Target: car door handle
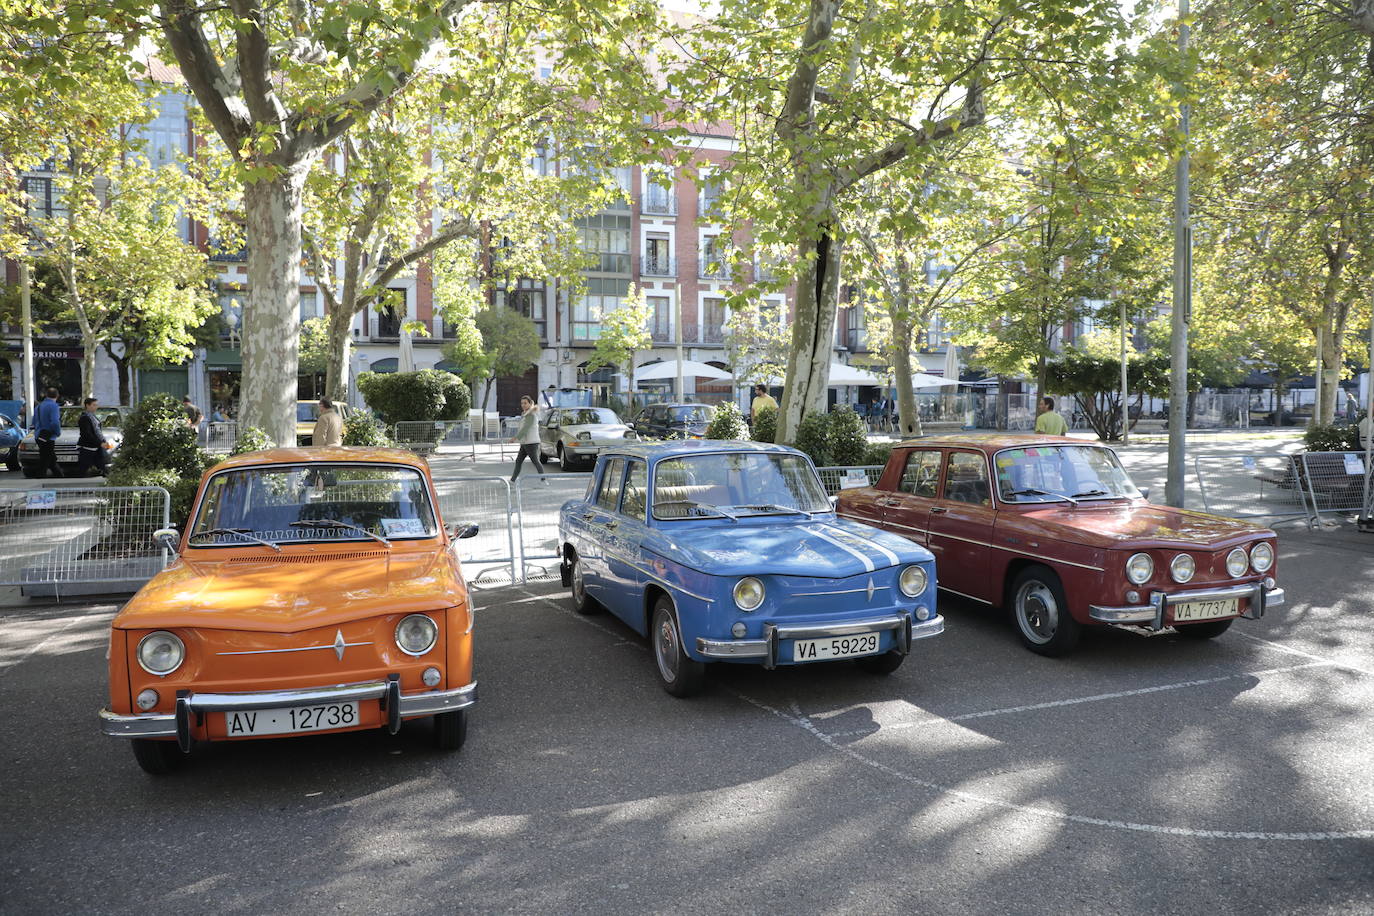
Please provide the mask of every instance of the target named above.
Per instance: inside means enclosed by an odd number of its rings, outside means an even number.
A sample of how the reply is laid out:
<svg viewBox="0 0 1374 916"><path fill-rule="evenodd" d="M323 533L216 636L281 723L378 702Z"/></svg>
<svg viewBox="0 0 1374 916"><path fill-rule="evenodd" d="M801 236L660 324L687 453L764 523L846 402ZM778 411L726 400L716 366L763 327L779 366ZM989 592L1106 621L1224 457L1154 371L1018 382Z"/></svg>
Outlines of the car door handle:
<svg viewBox="0 0 1374 916"><path fill-rule="evenodd" d="M615 529L619 524L618 520L610 519L612 520L607 520L603 523L605 528L609 530Z"/></svg>
<svg viewBox="0 0 1374 916"><path fill-rule="evenodd" d="M932 514L943 514L948 512L948 509L944 507L932 507L930 510Z"/></svg>
<svg viewBox="0 0 1374 916"><path fill-rule="evenodd" d="M590 513L586 514L583 514L579 516L582 520L589 522L593 521L596 517L595 514Z"/></svg>

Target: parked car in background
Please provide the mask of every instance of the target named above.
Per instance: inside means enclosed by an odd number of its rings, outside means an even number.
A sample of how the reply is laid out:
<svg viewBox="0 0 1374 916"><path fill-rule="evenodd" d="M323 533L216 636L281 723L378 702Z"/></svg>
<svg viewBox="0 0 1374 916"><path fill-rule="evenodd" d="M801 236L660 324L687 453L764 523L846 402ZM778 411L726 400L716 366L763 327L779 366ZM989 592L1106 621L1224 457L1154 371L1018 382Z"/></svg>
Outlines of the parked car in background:
<svg viewBox="0 0 1374 916"><path fill-rule="evenodd" d="M443 529L426 461L401 450L325 447L252 452L225 460L205 472L186 533L162 530L154 538L176 552L176 559L142 588L112 620L109 646L109 706L99 714L104 734L130 739L137 762L149 773L164 773L181 763L197 741L236 740L385 728L394 735L408 718L432 717L437 746L457 750L466 740L466 711L477 699L472 660L473 611L453 540L477 534L476 525Z"/></svg>
<svg viewBox="0 0 1374 916"><path fill-rule="evenodd" d="M876 486L842 491L836 499L839 515L904 535L928 546L938 559L941 589L986 604L1008 608L1024 645L1043 655L1060 655L1073 649L1086 625L1128 625L1157 630L1172 626L1182 635L1209 639L1226 631L1237 617L1258 618L1285 599L1276 582L1276 535L1269 529L1204 513L1151 504L1129 478L1112 449L1078 439L1029 435L934 437L905 442L895 448Z"/></svg>
<svg viewBox="0 0 1374 916"><path fill-rule="evenodd" d="M84 408L77 406L67 406L59 408L61 432L55 443L55 452L59 468L64 474L71 475L76 472L79 462L79 421ZM104 432L106 453L112 465L115 461L123 438L122 425L131 408L119 406L96 407L96 415ZM28 432L18 445L18 458L24 477L35 478L40 476L40 454L38 444L32 432Z"/></svg>
<svg viewBox="0 0 1374 916"><path fill-rule="evenodd" d="M715 410L711 405L686 403L682 404L656 404L645 407L635 419L633 425L636 432L642 437L657 439L703 439L708 425L714 416Z"/></svg>
<svg viewBox="0 0 1374 916"><path fill-rule="evenodd" d="M319 409L318 400L298 400L296 407L297 424L296 431L297 445L308 446L312 445L314 426L319 417ZM341 419L347 420L351 413L351 409L347 404L335 403L334 410L339 413Z"/></svg>
<svg viewBox="0 0 1374 916"><path fill-rule="evenodd" d="M0 414L0 456L3 456L4 466L11 471L20 470L19 451L19 445L24 437L24 431L14 419L4 414Z"/></svg>
<svg viewBox="0 0 1374 916"><path fill-rule="evenodd" d="M622 444L626 438L635 439L638 434L627 425L610 408L584 407L549 409L540 424L541 446L544 456L557 458L565 471L594 465L597 457L604 448Z"/></svg>
<svg viewBox="0 0 1374 916"><path fill-rule="evenodd" d="M937 635L944 629L935 604L935 569L931 553L906 539L836 517L810 459L792 448L767 444L704 441L625 445L603 451L586 497L565 503L560 514L561 573L580 614L604 607L649 639L661 683L671 695L688 696L702 688L707 662L733 662L774 666L851 659L868 672L889 673L902 664L914 640Z"/></svg>

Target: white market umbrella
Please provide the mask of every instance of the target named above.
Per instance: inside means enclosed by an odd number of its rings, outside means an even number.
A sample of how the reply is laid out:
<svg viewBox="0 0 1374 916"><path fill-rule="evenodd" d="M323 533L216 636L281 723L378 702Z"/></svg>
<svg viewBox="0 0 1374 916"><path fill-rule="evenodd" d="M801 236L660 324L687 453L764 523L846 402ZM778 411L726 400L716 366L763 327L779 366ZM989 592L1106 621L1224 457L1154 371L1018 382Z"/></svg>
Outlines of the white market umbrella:
<svg viewBox="0 0 1374 916"><path fill-rule="evenodd" d="M399 339L399 352L397 372L416 372L412 339L409 331L402 330Z"/></svg>
<svg viewBox="0 0 1374 916"><path fill-rule="evenodd" d="M957 377L951 378L945 378L926 373L913 373L911 383L913 389L918 389L943 386L957 386L959 383Z"/></svg>
<svg viewBox="0 0 1374 916"><path fill-rule="evenodd" d="M960 365L957 345L947 341L944 368L944 377L957 383L960 375Z"/></svg>
<svg viewBox="0 0 1374 916"><path fill-rule="evenodd" d="M638 367L634 371L635 382L675 379L679 376L677 360L666 360ZM703 362L684 359L681 363L681 376L686 377L699 377L717 380L727 380L733 378L729 372Z"/></svg>
<svg viewBox="0 0 1374 916"><path fill-rule="evenodd" d="M830 364L828 387L867 386L873 386L886 387L888 383L884 377L868 370L857 367L839 363ZM766 384L773 386L785 385L785 380L781 377L775 376L767 379Z"/></svg>

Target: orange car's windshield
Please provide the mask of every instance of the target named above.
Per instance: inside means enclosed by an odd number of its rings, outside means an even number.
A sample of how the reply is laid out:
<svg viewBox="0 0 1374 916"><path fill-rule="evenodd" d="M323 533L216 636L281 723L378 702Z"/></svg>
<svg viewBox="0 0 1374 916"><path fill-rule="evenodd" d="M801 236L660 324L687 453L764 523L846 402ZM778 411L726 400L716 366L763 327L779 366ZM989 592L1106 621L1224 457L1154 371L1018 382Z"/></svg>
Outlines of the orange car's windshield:
<svg viewBox="0 0 1374 916"><path fill-rule="evenodd" d="M243 468L221 472L210 479L188 540L192 547L252 546L256 540L274 543L420 538L433 537L438 528L423 476L416 469L393 466L323 463L301 465Z"/></svg>

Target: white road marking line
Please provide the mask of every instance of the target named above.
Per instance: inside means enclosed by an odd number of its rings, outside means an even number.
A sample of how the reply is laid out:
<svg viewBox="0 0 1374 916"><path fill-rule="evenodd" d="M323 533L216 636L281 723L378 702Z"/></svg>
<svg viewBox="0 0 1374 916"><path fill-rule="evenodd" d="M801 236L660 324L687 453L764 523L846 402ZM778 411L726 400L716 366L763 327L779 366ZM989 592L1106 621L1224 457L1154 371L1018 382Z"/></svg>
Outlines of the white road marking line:
<svg viewBox="0 0 1374 916"><path fill-rule="evenodd" d="M523 587L519 587L519 590L534 600L572 619L602 631L616 639L615 645L630 645L647 651L647 647L641 643L625 638L624 634L613 629L588 616L578 614L547 596L533 594Z"/></svg>
<svg viewBox="0 0 1374 916"><path fill-rule="evenodd" d="M1334 667L1333 662L1317 661L1304 664L1166 684L1123 691L973 712L950 716L931 716L921 719L881 726L879 730L897 730L947 722L957 722L989 717L1119 699L1167 691L1210 685L1250 677L1258 677L1317 667ZM841 738L872 734L869 730L832 733L832 737Z"/></svg>
<svg viewBox="0 0 1374 916"><path fill-rule="evenodd" d="M1238 633L1241 637L1264 645L1277 650L1300 657L1321 661L1331 666L1358 673L1362 675L1374 677L1374 671L1356 666L1342 661L1325 658L1321 656L1299 650L1282 644L1261 638L1245 633Z"/></svg>
<svg viewBox="0 0 1374 916"><path fill-rule="evenodd" d="M1203 839L1292 841L1324 841L1374 838L1374 829L1339 831L1284 832L1217 830L1159 825L1092 817L1011 802L947 786L917 777L876 760L849 746L838 743L835 738L821 731L805 716L798 713L791 715L746 695L722 686L726 692L803 730L833 750L883 774L907 783L973 803L1057 821L1135 832Z"/></svg>
<svg viewBox="0 0 1374 916"><path fill-rule="evenodd" d="M0 666L0 675L19 665L48 643L62 635L77 622L101 615L97 614L86 614L72 617L64 624L55 631L49 633L12 661Z"/></svg>

